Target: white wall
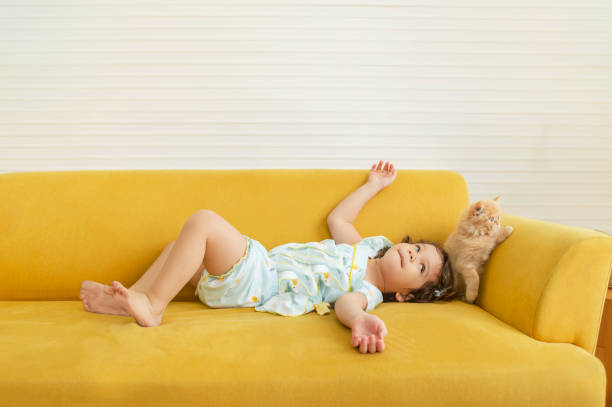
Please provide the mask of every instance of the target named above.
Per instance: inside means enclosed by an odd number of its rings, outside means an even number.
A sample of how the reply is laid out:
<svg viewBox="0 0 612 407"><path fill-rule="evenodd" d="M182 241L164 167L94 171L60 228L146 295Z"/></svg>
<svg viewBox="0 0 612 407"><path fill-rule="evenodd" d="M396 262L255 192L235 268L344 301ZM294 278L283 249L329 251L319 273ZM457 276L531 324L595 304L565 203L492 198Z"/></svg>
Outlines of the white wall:
<svg viewBox="0 0 612 407"><path fill-rule="evenodd" d="M612 232L612 1L468 0L387 1L383 0L152 1L132 0L123 4L91 0L0 0L0 172L96 169L362 168L366 172L376 159L392 160L400 169L452 169L465 175L473 200L502 194L504 212Z"/></svg>

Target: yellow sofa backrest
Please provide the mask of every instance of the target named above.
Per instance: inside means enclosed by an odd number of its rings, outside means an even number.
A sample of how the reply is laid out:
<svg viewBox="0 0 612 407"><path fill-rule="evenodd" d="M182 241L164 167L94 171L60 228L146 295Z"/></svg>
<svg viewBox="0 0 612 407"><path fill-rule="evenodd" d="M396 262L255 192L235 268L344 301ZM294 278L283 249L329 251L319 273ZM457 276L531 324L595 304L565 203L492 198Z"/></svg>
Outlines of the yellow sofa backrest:
<svg viewBox="0 0 612 407"><path fill-rule="evenodd" d="M225 218L241 232L261 242L268 250L283 243L318 241L331 237L326 221L327 216L339 202L368 180L368 171L360 170L105 170L99 171L28 172L0 174L0 226L0 300L78 300L81 280L87 279L107 283L117 279L129 287L145 272L166 245L177 237L185 220L198 209L211 209ZM396 181L366 204L354 223L362 237L384 235L397 244L404 235L443 242L453 230L462 209L468 205L468 187L460 174L449 171L419 170L399 170ZM184 289L175 300L194 300L193 289Z"/></svg>

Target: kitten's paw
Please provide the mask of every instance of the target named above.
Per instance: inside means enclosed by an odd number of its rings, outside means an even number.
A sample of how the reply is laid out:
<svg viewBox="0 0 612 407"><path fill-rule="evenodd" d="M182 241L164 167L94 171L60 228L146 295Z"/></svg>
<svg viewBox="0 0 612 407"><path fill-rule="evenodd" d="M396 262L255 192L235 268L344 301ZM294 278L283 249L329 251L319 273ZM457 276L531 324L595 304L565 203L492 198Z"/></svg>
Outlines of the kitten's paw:
<svg viewBox="0 0 612 407"><path fill-rule="evenodd" d="M505 233L509 236L513 231L513 227L508 225L504 227Z"/></svg>
<svg viewBox="0 0 612 407"><path fill-rule="evenodd" d="M473 304L478 294L478 291L476 290L467 290L465 296L466 301Z"/></svg>

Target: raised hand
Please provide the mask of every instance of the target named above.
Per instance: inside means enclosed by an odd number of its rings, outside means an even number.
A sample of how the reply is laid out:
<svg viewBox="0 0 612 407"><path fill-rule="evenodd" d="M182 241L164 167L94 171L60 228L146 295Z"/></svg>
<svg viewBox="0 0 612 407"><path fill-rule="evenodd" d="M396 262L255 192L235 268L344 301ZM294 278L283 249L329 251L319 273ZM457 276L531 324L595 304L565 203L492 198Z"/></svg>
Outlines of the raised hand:
<svg viewBox="0 0 612 407"><path fill-rule="evenodd" d="M359 347L360 353L372 353L384 351L385 346L383 338L387 335L387 330L383 320L373 314L364 313L354 319L352 326L352 346Z"/></svg>
<svg viewBox="0 0 612 407"><path fill-rule="evenodd" d="M392 163L385 162L383 167L383 162L382 160L378 163L378 167L376 163L371 167L368 180L368 183L372 183L377 185L381 188L385 188L390 185L394 181L397 176L397 173Z"/></svg>

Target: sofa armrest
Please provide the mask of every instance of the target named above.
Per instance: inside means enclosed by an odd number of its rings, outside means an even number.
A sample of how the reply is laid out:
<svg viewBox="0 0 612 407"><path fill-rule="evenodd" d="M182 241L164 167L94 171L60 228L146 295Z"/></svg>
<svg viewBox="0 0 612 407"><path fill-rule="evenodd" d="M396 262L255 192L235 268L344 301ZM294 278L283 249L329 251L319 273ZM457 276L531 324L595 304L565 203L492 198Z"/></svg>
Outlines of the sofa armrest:
<svg viewBox="0 0 612 407"><path fill-rule="evenodd" d="M495 249L485 267L476 304L493 315L535 339L548 342L574 343L594 355L612 263L612 237L596 231L503 214L502 224L514 226L513 234Z"/></svg>

